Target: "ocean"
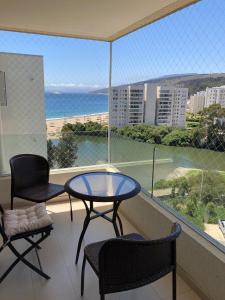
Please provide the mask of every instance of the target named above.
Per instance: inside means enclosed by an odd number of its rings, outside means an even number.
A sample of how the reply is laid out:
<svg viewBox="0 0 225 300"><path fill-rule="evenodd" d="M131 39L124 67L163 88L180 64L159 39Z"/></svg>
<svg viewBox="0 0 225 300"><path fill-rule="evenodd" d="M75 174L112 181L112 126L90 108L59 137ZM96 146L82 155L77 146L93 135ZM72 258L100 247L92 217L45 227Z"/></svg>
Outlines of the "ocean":
<svg viewBox="0 0 225 300"><path fill-rule="evenodd" d="M104 94L79 93L61 93L57 94L47 92L49 93L45 93L45 105L46 119L59 118L72 116L79 115L99 113L104 112L108 112L108 96Z"/></svg>

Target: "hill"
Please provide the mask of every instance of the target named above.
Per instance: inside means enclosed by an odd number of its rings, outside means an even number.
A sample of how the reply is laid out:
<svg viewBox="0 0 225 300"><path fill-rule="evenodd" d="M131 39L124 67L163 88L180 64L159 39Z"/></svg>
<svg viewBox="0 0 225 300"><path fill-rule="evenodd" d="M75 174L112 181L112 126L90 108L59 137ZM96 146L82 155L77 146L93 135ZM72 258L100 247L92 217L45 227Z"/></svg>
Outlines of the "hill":
<svg viewBox="0 0 225 300"><path fill-rule="evenodd" d="M182 74L168 75L161 77L138 82L132 83L129 85L134 85L148 83L156 85L160 85L184 87L189 88L189 96L199 91L204 90L208 87L220 86L225 85L225 73L213 73L209 74ZM94 93L103 93L107 94L108 93L108 89L106 88L104 89L94 91ZM126 85L122 85L120 87L124 86Z"/></svg>

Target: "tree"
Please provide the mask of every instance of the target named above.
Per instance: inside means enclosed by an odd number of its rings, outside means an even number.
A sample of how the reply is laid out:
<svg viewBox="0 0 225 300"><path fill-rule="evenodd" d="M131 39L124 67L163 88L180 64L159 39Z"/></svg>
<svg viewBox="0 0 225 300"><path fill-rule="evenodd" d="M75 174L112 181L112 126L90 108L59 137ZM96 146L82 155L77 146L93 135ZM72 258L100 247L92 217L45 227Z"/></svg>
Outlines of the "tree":
<svg viewBox="0 0 225 300"><path fill-rule="evenodd" d="M82 135L101 136L105 136L107 135L108 127L97 122L89 121L90 122L82 123L78 122L74 124L68 123L63 126L61 132L64 133L73 133L76 135Z"/></svg>
<svg viewBox="0 0 225 300"><path fill-rule="evenodd" d="M56 153L57 147L53 144L52 140L47 140L47 156L50 169L51 168L53 168L55 164L57 158L56 157Z"/></svg>
<svg viewBox="0 0 225 300"><path fill-rule="evenodd" d="M191 134L189 131L180 129L176 129L174 130L168 134L163 138L162 143L169 146L190 146L192 143L192 139Z"/></svg>
<svg viewBox="0 0 225 300"><path fill-rule="evenodd" d="M222 108L220 104L214 104L204 109L202 112L203 119L202 120L200 126L206 130L206 142L207 148L220 151L224 151L225 149L225 108Z"/></svg>
<svg viewBox="0 0 225 300"><path fill-rule="evenodd" d="M186 203L186 212L189 216L194 217L196 213L196 208L197 208L194 201L192 199L188 199Z"/></svg>
<svg viewBox="0 0 225 300"><path fill-rule="evenodd" d="M184 177L183 177L179 180L178 185L178 192L180 196L185 196L185 195L190 193L191 189L191 187L188 180Z"/></svg>
<svg viewBox="0 0 225 300"><path fill-rule="evenodd" d="M218 222L216 210L216 205L212 202L208 202L208 204L206 206L206 213L208 221L208 223L216 223Z"/></svg>
<svg viewBox="0 0 225 300"><path fill-rule="evenodd" d="M77 158L77 152L78 148L76 143L74 134L64 132L60 138L57 146L56 157L57 163L59 168L67 168L73 166L75 161Z"/></svg>

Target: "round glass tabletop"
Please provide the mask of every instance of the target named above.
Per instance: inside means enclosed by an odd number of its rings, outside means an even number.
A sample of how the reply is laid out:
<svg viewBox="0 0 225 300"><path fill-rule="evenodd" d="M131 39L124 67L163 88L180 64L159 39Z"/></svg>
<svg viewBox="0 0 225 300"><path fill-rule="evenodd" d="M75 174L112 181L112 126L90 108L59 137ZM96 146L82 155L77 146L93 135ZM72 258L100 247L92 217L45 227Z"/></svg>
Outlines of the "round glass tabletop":
<svg viewBox="0 0 225 300"><path fill-rule="evenodd" d="M140 184L134 179L126 175L120 173L104 172L91 172L78 175L72 178L66 182L65 187L65 191L71 195L80 199L86 200L99 201L111 201L122 200L130 198L134 196L140 192L141 188Z"/></svg>

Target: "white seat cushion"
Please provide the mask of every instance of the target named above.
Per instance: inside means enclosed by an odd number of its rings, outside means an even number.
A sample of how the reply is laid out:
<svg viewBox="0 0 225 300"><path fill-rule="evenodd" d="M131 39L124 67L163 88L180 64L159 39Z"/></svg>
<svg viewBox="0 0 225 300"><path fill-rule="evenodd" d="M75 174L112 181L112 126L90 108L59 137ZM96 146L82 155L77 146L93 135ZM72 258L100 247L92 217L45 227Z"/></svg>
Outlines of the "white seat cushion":
<svg viewBox="0 0 225 300"><path fill-rule="evenodd" d="M53 223L51 218L48 214L46 210L45 203L40 203L26 209L22 209L6 210L4 212L4 222L5 232L8 237L21 233L22 233L43 228Z"/></svg>

